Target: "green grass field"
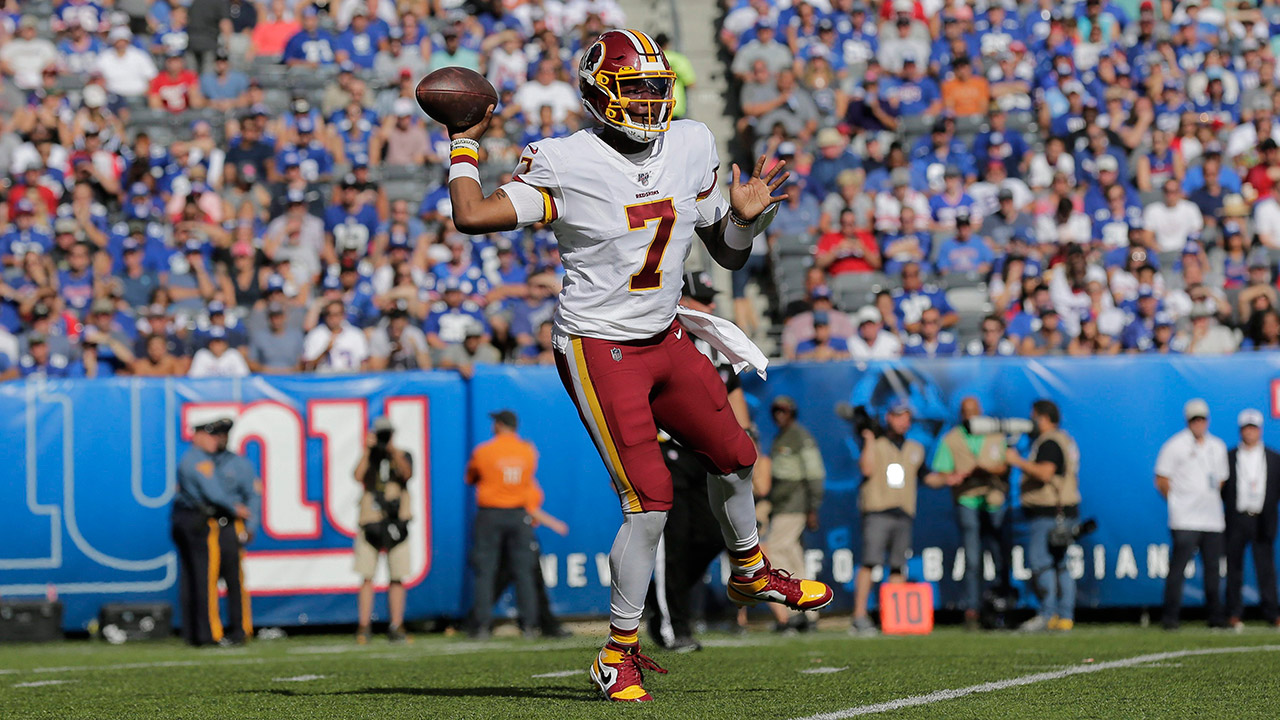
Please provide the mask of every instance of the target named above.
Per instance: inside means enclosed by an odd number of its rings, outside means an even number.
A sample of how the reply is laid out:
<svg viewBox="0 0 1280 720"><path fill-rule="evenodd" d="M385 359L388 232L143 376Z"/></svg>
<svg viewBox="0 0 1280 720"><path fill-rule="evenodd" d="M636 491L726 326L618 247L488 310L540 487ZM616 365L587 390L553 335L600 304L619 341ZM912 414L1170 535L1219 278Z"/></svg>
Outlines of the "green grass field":
<svg viewBox="0 0 1280 720"><path fill-rule="evenodd" d="M744 636L706 635L704 651L684 655L656 652L652 656L671 673L649 676L647 684L657 701L644 706L613 707L599 699L585 672L598 639L581 637L560 641L497 640L484 644L438 636L418 636L412 644L392 646L381 639L360 648L344 636L307 637L251 644L245 648L193 650L172 641L115 646L84 641L50 645L7 646L0 650L0 718L387 718L501 718L505 720L600 718L624 714L629 718L752 719L866 715L907 718L1280 718L1280 633L1260 626L1237 635L1192 628L1173 633L1127 626L1085 626L1068 635L975 634L945 627L928 637L851 638L840 628L785 638L761 631ZM997 682L960 698L941 692ZM864 707L906 699L905 707ZM1161 652L1181 654L1142 659Z"/></svg>

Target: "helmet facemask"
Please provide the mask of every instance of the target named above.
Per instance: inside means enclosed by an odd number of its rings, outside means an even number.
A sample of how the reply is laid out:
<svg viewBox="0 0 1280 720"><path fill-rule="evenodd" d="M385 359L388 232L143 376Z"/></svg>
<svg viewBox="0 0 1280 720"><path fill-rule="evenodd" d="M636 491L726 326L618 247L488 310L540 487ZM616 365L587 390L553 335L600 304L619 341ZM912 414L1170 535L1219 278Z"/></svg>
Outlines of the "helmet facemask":
<svg viewBox="0 0 1280 720"><path fill-rule="evenodd" d="M645 143L652 142L669 129L675 105L674 95L675 73L671 71L664 57L657 50L651 55L639 55L638 68L629 65L613 68L605 60L605 43L599 42L585 53L579 71L585 107L598 121L621 132L634 141ZM598 93L597 98L606 100L602 107L591 101L589 89Z"/></svg>

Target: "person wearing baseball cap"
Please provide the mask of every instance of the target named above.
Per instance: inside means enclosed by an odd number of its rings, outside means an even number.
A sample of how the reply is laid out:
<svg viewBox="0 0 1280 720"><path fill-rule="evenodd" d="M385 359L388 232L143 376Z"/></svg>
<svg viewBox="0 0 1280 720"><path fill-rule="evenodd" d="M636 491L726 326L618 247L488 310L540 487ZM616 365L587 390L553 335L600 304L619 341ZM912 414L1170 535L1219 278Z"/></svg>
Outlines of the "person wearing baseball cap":
<svg viewBox="0 0 1280 720"><path fill-rule="evenodd" d="M777 431L768 454L772 459L773 481L769 496L771 511L769 522L769 552L772 565L799 575L804 570L802 533L805 529L816 530L819 522L818 514L823 499L825 483L825 465L819 447L810 432L798 422L798 405L793 397L778 394L770 404L771 417ZM772 602L769 606L775 617L777 631L808 626L804 613L794 613Z"/></svg>
<svg viewBox="0 0 1280 720"><path fill-rule="evenodd" d="M1219 565L1223 552L1225 520L1220 488L1230 475L1228 453L1225 443L1209 432L1210 409L1205 399L1193 398L1185 403L1183 410L1186 427L1172 436L1160 449L1155 466L1155 485L1168 504L1168 519L1173 545L1168 568L1179 570L1188 564L1198 552L1201 556L1204 575L1204 597L1210 627L1226 627L1226 621L1220 601L1220 584ZM1167 630L1177 629L1180 621L1184 572L1171 571L1167 574L1164 592L1162 625Z"/></svg>
<svg viewBox="0 0 1280 720"><path fill-rule="evenodd" d="M1280 628L1280 609L1277 602L1277 580L1274 555L1277 532L1278 505L1280 501L1280 454L1263 444L1262 435L1264 419L1261 411L1248 407L1237 415L1240 443L1228 452L1228 477L1222 488L1222 497L1225 511L1227 571L1226 582L1226 611L1229 627L1238 631L1242 629L1243 603L1242 594L1245 548L1251 546L1262 615L1269 626Z"/></svg>
<svg viewBox="0 0 1280 720"><path fill-rule="evenodd" d="M859 506L862 517L862 557L856 576L852 632L862 635L877 635L877 628L868 615L868 602L872 586L872 574L875 567L885 565L889 582L903 582L907 557L910 550L918 482L930 474L925 449L918 441L906 438L912 426L913 410L908 398L897 396L888 404L882 433L863 428L860 434L862 444L859 465L865 479L859 489Z"/></svg>
<svg viewBox="0 0 1280 720"><path fill-rule="evenodd" d="M5 267L16 265L27 252L33 251L46 254L54 248L54 239L36 225L35 206L29 198L21 197L11 204L12 227L0 236L0 259Z"/></svg>

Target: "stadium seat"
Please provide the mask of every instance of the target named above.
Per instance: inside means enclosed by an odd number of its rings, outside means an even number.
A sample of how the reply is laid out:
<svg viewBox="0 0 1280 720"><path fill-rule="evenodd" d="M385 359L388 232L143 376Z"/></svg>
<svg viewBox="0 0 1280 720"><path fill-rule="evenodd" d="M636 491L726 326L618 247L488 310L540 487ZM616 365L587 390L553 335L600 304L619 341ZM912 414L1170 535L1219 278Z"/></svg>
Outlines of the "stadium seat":
<svg viewBox="0 0 1280 720"><path fill-rule="evenodd" d="M985 284L977 286L951 287L946 292L946 297L949 304L959 313L976 313L984 317L991 309Z"/></svg>
<svg viewBox="0 0 1280 720"><path fill-rule="evenodd" d="M832 278L831 283L837 306L847 311L851 311L869 303L874 293L892 283L887 275L877 272L870 273L843 273Z"/></svg>
<svg viewBox="0 0 1280 720"><path fill-rule="evenodd" d="M980 275L975 273L951 273L939 278L938 284L949 291L954 288L976 288L985 286L984 278Z"/></svg>
<svg viewBox="0 0 1280 720"><path fill-rule="evenodd" d="M774 247L776 252L783 255L812 255L814 248L814 244L811 238L805 235L779 235L775 240Z"/></svg>
<svg viewBox="0 0 1280 720"><path fill-rule="evenodd" d="M168 111L163 109L155 109L143 107L131 111L130 123L134 125L142 125L150 127L161 125L168 125L172 114Z"/></svg>

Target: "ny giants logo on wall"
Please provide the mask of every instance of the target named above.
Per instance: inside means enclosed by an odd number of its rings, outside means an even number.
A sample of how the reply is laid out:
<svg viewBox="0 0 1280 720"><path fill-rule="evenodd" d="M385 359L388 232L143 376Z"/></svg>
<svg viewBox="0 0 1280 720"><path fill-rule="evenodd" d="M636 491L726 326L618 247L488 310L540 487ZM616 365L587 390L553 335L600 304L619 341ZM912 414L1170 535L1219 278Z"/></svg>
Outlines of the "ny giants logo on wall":
<svg viewBox="0 0 1280 720"><path fill-rule="evenodd" d="M362 487L353 474L363 452L370 425L370 410L365 398L308 400L301 416L295 406L271 400L246 403L203 402L183 404L181 411L182 440L191 440L190 428L211 418L229 416L235 420L229 439L229 449L255 459L262 483L261 536L247 548L244 569L246 586L253 595L284 595L355 592L362 580L354 571L352 543L359 529L358 513ZM413 507L413 521L409 524L410 570L405 587L417 586L429 572L431 556L430 534L430 475L428 399L422 396L388 397L379 413L389 418L396 431L392 442L413 457L413 473L408 485ZM385 563L380 563L375 585L386 585Z"/></svg>

